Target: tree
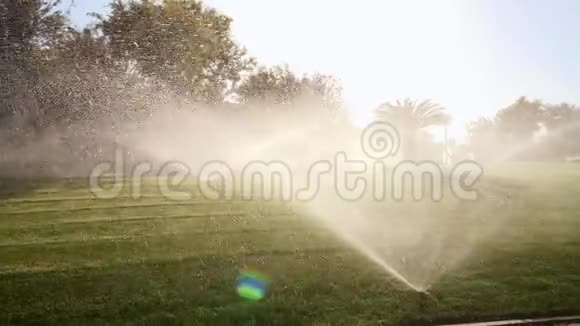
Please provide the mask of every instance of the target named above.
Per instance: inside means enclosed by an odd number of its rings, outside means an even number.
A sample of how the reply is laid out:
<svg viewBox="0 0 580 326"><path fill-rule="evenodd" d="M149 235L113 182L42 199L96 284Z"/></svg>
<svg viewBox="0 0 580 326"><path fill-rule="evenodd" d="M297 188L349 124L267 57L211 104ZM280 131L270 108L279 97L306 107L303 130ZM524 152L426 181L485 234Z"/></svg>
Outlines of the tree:
<svg viewBox="0 0 580 326"><path fill-rule="evenodd" d="M381 105L377 108L375 113L378 120L387 121L395 126L400 134L404 159L414 160L418 159L418 148L421 146L422 140L426 138L427 128L437 126L444 126L450 123L450 116L445 112L445 108L428 100L420 102L409 99L405 99L401 101L397 100L394 104L388 102Z"/></svg>
<svg viewBox="0 0 580 326"><path fill-rule="evenodd" d="M334 111L342 108L342 88L337 79L330 75L316 74L309 76L298 77L286 66L261 67L255 72L246 77L240 84L236 91L239 101L244 104L259 106L263 106L268 108L281 107L299 109L308 109L313 108Z"/></svg>
<svg viewBox="0 0 580 326"><path fill-rule="evenodd" d="M246 52L233 41L230 34L231 19L212 9L205 8L200 1L192 0L165 0L160 3L148 0L130 1L115 0L111 5L112 9L110 16L106 18L100 17L99 28L108 40L112 55L116 59L136 61L144 75L152 76L165 81L181 91L197 100L208 102L221 102L229 89L239 81L240 73L252 67L253 59L247 57Z"/></svg>
<svg viewBox="0 0 580 326"><path fill-rule="evenodd" d="M305 76L302 80L302 94L304 101L308 104L313 105L332 111L336 111L343 108L342 90L343 91L341 83L334 76L322 74L315 74L311 76Z"/></svg>
<svg viewBox="0 0 580 326"><path fill-rule="evenodd" d="M499 156L501 160L508 159L532 159L538 156L538 149L536 137L541 130L543 121L545 117L545 108L542 102L538 100L531 101L524 97L520 97L511 105L498 111L494 120L495 124L498 150L504 153Z"/></svg>
<svg viewBox="0 0 580 326"><path fill-rule="evenodd" d="M111 68L113 63L111 59L110 51L107 43L105 37L99 34L98 30L87 28L80 31L70 28L68 32L67 36L57 49L54 60L62 64L68 64L82 71L91 67L104 67Z"/></svg>
<svg viewBox="0 0 580 326"><path fill-rule="evenodd" d="M497 152L499 143L497 139L497 129L493 119L484 118L480 118L468 125L468 139L470 150L474 155L476 160L481 162L491 160L498 154Z"/></svg>
<svg viewBox="0 0 580 326"><path fill-rule="evenodd" d="M496 115L495 120L498 130L499 135L504 143L511 145L524 142L531 141L535 133L539 131L544 115L543 110L543 105L541 101L530 101L525 97L520 97L515 103L499 111Z"/></svg>
<svg viewBox="0 0 580 326"><path fill-rule="evenodd" d="M25 0L3 0L0 4L0 50L5 54L9 54L20 58L23 55L29 55L34 49L51 47L54 43L65 30L67 20L61 12L55 9L61 1Z"/></svg>
<svg viewBox="0 0 580 326"><path fill-rule="evenodd" d="M48 59L53 49L58 46L65 36L67 31L67 18L55 9L60 1L22 0L3 0L0 4L0 119L10 119L18 115L25 120L32 116L37 116L42 107L36 94L39 89L46 72L51 68ZM31 123L36 129L40 127L38 119L32 119Z"/></svg>
<svg viewBox="0 0 580 326"><path fill-rule="evenodd" d="M494 159L505 160L524 159L529 160L546 159L550 160L555 159L560 159L580 154L580 109L566 103L557 105L545 104L539 100L531 101L524 97L520 97L515 103L503 109L499 110L493 119L487 119L483 118L471 123L468 129L470 145L478 160L487 160Z"/></svg>
<svg viewBox="0 0 580 326"><path fill-rule="evenodd" d="M241 82L236 91L239 101L244 104L273 106L276 105L285 105L292 104L300 94L302 86L302 81L289 70L288 66L276 66L271 68L263 67L258 68L256 72L251 74Z"/></svg>
<svg viewBox="0 0 580 326"><path fill-rule="evenodd" d="M562 103L558 105L546 105L542 123L545 130L545 135L541 141L543 153L546 157L551 158L564 159L570 156L578 156L580 153L580 109L572 105L566 103Z"/></svg>

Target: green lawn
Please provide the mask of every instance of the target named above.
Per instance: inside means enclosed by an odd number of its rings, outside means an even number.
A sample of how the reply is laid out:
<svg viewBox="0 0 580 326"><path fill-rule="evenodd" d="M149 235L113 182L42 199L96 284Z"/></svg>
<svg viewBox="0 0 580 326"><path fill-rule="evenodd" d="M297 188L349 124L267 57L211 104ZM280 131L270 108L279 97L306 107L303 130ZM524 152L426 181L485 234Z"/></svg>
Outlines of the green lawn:
<svg viewBox="0 0 580 326"><path fill-rule="evenodd" d="M445 235L442 254L448 262L453 261L432 286L431 297L405 289L378 266L319 224L300 207L266 202L236 200L216 202L197 197L187 201L170 201L159 195L152 182L145 189L145 198L134 200L126 196L111 200L94 200L81 180L1 180L0 199L0 324L68 324L159 325L176 324L199 325L360 325L394 324L419 325L432 323L580 313L580 164L516 164L489 168L480 184L482 198L476 202L463 202L449 197L439 203L385 203L372 214L439 221L434 231ZM243 301L235 293L235 278L244 265L268 274L272 281L267 298L257 303ZM465 248L468 236L478 235L470 248ZM451 255L462 252L457 262ZM396 266L403 264L391 257Z"/></svg>

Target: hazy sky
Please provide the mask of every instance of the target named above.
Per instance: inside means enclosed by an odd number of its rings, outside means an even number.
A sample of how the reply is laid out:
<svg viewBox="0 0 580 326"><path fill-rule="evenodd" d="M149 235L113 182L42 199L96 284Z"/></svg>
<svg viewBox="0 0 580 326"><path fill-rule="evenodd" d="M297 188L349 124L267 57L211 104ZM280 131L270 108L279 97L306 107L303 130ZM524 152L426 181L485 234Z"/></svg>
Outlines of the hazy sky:
<svg viewBox="0 0 580 326"><path fill-rule="evenodd" d="M313 0L208 0L204 2L218 9L234 19L233 32L236 39L263 64L288 63L292 70L302 73L321 72L335 75L342 81L347 102L354 118L361 123L368 119L370 111L380 103L406 97L429 98L445 106L454 117L453 135L464 135L465 124L482 115L490 116L497 110L510 104L521 95L553 102L567 101L580 104L580 1L576 0L362 0L355 1ZM107 0L75 0L75 6L71 8L74 23L81 26L90 21L84 14L91 11L106 12Z"/></svg>

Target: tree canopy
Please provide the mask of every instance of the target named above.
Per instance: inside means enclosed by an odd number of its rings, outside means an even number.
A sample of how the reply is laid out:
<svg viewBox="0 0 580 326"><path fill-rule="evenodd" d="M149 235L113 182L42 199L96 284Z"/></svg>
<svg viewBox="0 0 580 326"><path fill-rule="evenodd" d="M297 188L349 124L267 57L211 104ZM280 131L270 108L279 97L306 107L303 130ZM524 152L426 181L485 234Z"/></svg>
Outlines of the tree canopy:
<svg viewBox="0 0 580 326"><path fill-rule="evenodd" d="M165 0L159 3L147 0L129 2L117 0L111 4L112 10L110 16L101 18L98 28L108 40L111 53L114 59L133 60L138 63L143 74L161 79L199 100L211 102L220 102L240 78L241 73L251 68L254 61L246 55L246 51L231 39L231 19L213 9L207 9L201 2L193 0Z"/></svg>
<svg viewBox="0 0 580 326"><path fill-rule="evenodd" d="M543 160L562 159L580 154L580 109L566 103L554 105L545 103L539 100L531 101L524 97L520 97L514 103L503 109L499 110L493 118L481 118L468 126L469 141L473 151L478 159L482 160L507 159Z"/></svg>
<svg viewBox="0 0 580 326"><path fill-rule="evenodd" d="M259 65L232 36L232 19L197 0L110 0L111 11L107 16L93 15L99 20L96 25L79 30L71 26L66 14L58 10L61 0L1 0L0 5L0 120L3 139L18 139L22 134L41 137L44 130L58 126L68 126L80 122L91 125L87 130L97 134L99 129L93 122L105 119L109 127L114 128L125 119L148 116L152 110L164 107L156 104L182 101L215 105L233 101L241 107L252 106L292 112L302 109L318 112L343 112L342 87L334 76L322 74L297 75L286 65L267 67ZM476 157L492 158L502 148L517 150L514 159L561 159L580 154L580 108L568 103L552 104L520 97L513 103L499 110L495 116L475 121L468 126L468 146ZM380 105L376 111L377 118L390 121L405 135L409 157L416 157L421 146L425 146L429 127L447 125L452 119L443 107L432 102L407 99Z"/></svg>
<svg viewBox="0 0 580 326"><path fill-rule="evenodd" d="M428 100L419 101L406 98L408 99L398 100L394 103L385 103L376 108L375 113L378 120L386 121L394 125L397 129L400 135L404 159L414 160L419 159L419 148L430 146L429 139L426 129L430 127L447 125L450 121L450 116L445 112L445 108Z"/></svg>
<svg viewBox="0 0 580 326"><path fill-rule="evenodd" d="M342 89L337 79L332 76L320 74L315 74L311 76L296 76L287 66L261 67L242 81L237 90L238 99L241 103L250 104L258 104L270 107L316 107L331 110L339 109L342 105L341 94L342 96Z"/></svg>

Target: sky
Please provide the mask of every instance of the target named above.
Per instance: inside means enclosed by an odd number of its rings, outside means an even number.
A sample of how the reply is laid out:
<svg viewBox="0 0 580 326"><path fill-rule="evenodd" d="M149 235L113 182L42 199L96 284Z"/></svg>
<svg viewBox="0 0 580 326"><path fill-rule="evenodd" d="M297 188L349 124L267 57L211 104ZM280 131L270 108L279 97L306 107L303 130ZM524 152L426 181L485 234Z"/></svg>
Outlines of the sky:
<svg viewBox="0 0 580 326"><path fill-rule="evenodd" d="M449 134L460 139L464 137L467 123L483 116L491 117L498 110L511 104L520 96L544 100L551 103L567 102L580 104L580 5L578 0L362 0L355 1L311 0L205 0L206 4L233 18L233 37L264 65L287 64L298 73L322 73L335 75L343 84L345 100L354 121L362 125L372 118L372 110L382 103L404 98L429 99L445 107L454 118ZM73 23L79 27L91 22L86 12L107 13L108 0L75 0L73 6L64 5L70 12Z"/></svg>

